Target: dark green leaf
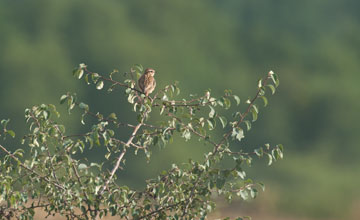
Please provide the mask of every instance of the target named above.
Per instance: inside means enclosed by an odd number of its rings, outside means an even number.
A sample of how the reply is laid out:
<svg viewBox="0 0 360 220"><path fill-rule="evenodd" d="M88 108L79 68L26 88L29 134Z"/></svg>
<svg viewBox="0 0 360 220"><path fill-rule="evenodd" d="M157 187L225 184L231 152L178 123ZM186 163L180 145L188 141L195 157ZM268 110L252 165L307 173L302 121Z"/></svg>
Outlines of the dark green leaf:
<svg viewBox="0 0 360 220"><path fill-rule="evenodd" d="M220 177L217 178L216 182L216 186L218 189L222 189L225 184L226 180L225 178L220 176Z"/></svg>

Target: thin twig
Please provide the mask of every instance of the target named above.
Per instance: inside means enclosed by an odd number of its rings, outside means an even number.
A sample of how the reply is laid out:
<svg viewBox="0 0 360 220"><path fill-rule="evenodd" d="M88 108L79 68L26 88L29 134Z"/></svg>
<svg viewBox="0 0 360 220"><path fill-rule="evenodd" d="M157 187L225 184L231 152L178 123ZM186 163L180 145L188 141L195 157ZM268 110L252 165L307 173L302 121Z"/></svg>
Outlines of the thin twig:
<svg viewBox="0 0 360 220"><path fill-rule="evenodd" d="M105 190L108 186L108 185L111 181L116 172L119 168L122 160L127 150L139 129L142 125L142 123L139 123L134 129L129 139L128 140L125 144L122 152L119 156L117 160L115 165L112 170L109 177L105 183L102 189L99 193L99 195L102 195Z"/></svg>
<svg viewBox="0 0 360 220"><path fill-rule="evenodd" d="M48 179L47 177L43 176L30 168L25 165L16 157L11 153L4 147L1 145L0 144L0 148L6 153L13 159L17 162L18 162L20 166L31 172L36 175L41 179L42 179L47 182L53 184L58 188L59 188L65 191L67 189L61 185L58 184Z"/></svg>

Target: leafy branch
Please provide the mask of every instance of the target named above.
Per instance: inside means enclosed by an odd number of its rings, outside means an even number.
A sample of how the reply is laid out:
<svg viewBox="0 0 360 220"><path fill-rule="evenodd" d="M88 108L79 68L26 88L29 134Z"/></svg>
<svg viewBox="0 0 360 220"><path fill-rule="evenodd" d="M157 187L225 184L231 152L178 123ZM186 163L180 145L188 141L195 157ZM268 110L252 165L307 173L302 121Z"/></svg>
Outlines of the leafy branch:
<svg viewBox="0 0 360 220"><path fill-rule="evenodd" d="M85 64L81 64L72 72L76 78L84 80L86 84L95 86L100 91L108 85L108 92L112 92L116 87L123 90L130 109L137 120L135 124L123 123L115 112L105 116L98 112L92 112L89 105L79 100L76 94L67 93L61 96L60 103L66 104L69 114L76 108L82 110L81 123L85 124L87 116L97 120L86 133L78 134L68 134L64 126L57 122L60 115L53 104L37 105L25 110L25 120L29 123L30 133L24 136L22 143L29 147L24 149L20 148L11 153L6 146L0 145L0 150L6 154L0 166L0 213L7 218L14 216L20 219L32 219L35 209L43 209L50 215L60 214L70 219L95 219L110 215L128 219L190 219L205 218L216 206L210 197L215 194L222 195L230 202L234 196L243 199L255 198L259 188L264 190L263 183L255 183L245 175L244 165L251 165L253 157L267 157L269 165L283 157L283 148L281 144L273 146L267 144L248 153L242 149L231 150L230 146L242 140L245 135L243 128L251 129L251 124L257 120L259 111L258 100L262 100L265 107L269 102L265 95L269 90L273 95L279 84L278 76L271 71L262 79L258 80L258 86L255 96L245 102L245 111L239 112L240 98L229 90L225 90L221 97L213 97L209 91L205 91L203 95L191 95L189 99L179 98L180 88L176 82L155 91L152 96L146 96L137 87L137 80L144 70L141 65L136 65L122 77L116 69L107 76L91 72ZM116 179L118 173L125 169L124 162L129 149L134 149L135 153L142 150L149 161L153 146L165 146L173 140L176 133L187 141L194 137L205 143L212 145L212 150L204 154L204 159L200 163L192 160L180 166L173 164L171 169L162 172L158 177L148 180L143 190L134 190L125 185L118 185ZM90 162L80 154L91 149L95 146L106 148L102 164ZM8 136L15 137L15 133L7 128L8 120L2 120L1 125L0 136ZM122 131L120 126L129 130L130 135L124 139L118 138ZM225 160L230 160L234 162L232 168L223 168L220 163ZM104 164L111 164L112 170L103 169ZM216 138L220 132L220 138ZM123 81L118 80L123 77Z"/></svg>

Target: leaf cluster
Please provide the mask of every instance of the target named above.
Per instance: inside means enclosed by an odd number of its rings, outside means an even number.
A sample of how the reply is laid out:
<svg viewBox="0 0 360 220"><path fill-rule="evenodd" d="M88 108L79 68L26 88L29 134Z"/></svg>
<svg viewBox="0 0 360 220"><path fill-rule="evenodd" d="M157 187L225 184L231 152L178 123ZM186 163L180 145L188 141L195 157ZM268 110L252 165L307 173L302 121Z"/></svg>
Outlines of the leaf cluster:
<svg viewBox="0 0 360 220"><path fill-rule="evenodd" d="M262 79L258 80L258 89L254 97L245 101L245 112L237 111L241 99L230 90L225 90L221 97L213 97L209 89L202 95L192 95L187 99L179 99L180 87L174 83L157 90L152 96L146 96L136 87L136 83L143 70L141 65L134 65L129 73L125 73L123 81L115 80L114 75L120 73L116 69L107 76L89 71L85 64L80 64L73 72L74 76L89 85L93 85L99 90L106 89L110 92L119 87L124 90L124 97L128 102L130 109L137 120L135 124L123 123L115 112L105 116L98 112L92 112L90 106L78 100L76 94L68 93L60 96L60 103L66 105L69 113L77 108L82 112L81 123L85 124L88 117L97 120L86 133L78 134L68 134L64 125L57 122L60 115L53 104L37 105L25 110L25 118L29 126L29 133L24 137L22 143L28 147L10 152L8 147L0 146L1 151L5 154L0 166L0 213L5 219L14 216L20 219L32 219L36 209L44 209L49 216L59 214L70 219L95 219L110 215L128 219L205 219L208 214L214 210L215 204L211 198L213 194L222 195L230 202L235 196L245 200L257 197L259 189L264 190L264 185L248 178L243 166L251 166L254 157L267 157L269 165L283 157L283 146L266 144L250 152L241 149L231 150L230 146L240 142L245 136L245 131L251 130L251 124L257 120L259 112L258 100L262 100L265 107L268 103L267 92L274 93L279 83L277 75L271 71ZM156 178L148 180L143 190L135 190L128 186L117 184L117 173L126 168L126 156L133 148L135 153L142 152L146 155L147 160L151 160L152 149L156 146L164 147L173 141L176 133L187 141L194 137L213 148L206 153L202 162L190 160L181 166L173 164L171 169L162 171ZM106 148L102 163L91 162L82 156L83 152L95 147ZM2 120L1 136L16 136L13 131L7 129L8 120ZM119 137L119 127L129 129L130 135L124 139ZM231 168L223 168L220 163L226 159L234 162ZM148 119L158 114L161 120L154 122ZM229 111L233 111L232 118L226 117ZM106 170L104 164L110 165L112 169ZM31 157L23 157L26 151ZM220 130L222 136L217 135Z"/></svg>

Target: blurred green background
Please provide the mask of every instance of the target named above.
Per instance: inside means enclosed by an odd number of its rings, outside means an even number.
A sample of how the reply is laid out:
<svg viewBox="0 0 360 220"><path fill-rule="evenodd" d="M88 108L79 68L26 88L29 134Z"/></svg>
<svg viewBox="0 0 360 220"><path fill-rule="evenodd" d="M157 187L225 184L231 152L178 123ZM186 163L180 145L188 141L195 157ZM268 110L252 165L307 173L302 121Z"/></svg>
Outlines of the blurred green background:
<svg viewBox="0 0 360 220"><path fill-rule="evenodd" d="M268 168L264 162L259 162L248 172L254 179L265 183L268 189L255 200L247 202L238 202L228 207L220 202L220 211L217 216L237 214L252 215L257 219L360 219L360 149L359 90L360 70L360 0L305 0L301 1L277 0L255 1L218 0L186 1L180 0L94 1L51 1L0 1L0 118L12 118L11 127L16 130L19 139L27 130L23 117L24 109L35 104L48 103L58 104L59 97L67 91L74 92L95 111L106 113L116 112L126 119L133 116L120 91L108 95L105 91L97 92L95 88L73 78L71 72L74 67L83 62L94 72L109 73L115 68L125 73L135 62L157 70L158 88L176 80L180 82L183 94L200 93L211 87L213 95L220 95L224 89L230 88L244 100L255 93L257 80L271 69L280 75L281 84L275 96L271 97L269 106L261 110L259 118L241 146L252 147L268 143L282 143L285 147L285 159ZM204 147L195 141L186 144L180 141L171 145L160 151L155 149L151 163L147 165L142 154L138 157L130 156L127 162L128 170L124 171L119 179L125 183L140 188L144 179L154 177L160 170L169 168L172 162L180 163L190 158L201 159ZM84 129L77 114L67 115L64 106L59 106L62 112L62 120L72 132ZM94 150L89 159L100 159Z"/></svg>

